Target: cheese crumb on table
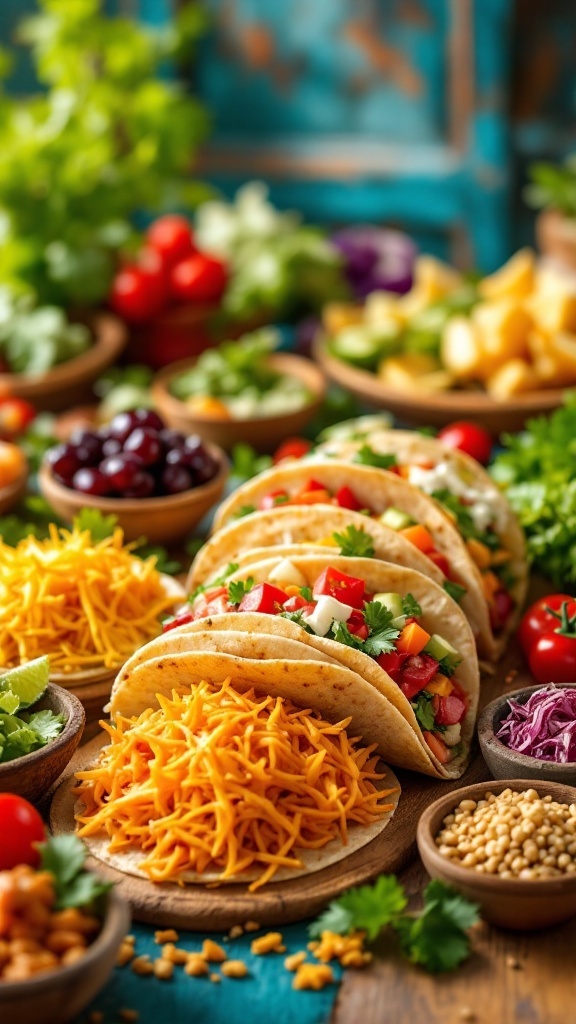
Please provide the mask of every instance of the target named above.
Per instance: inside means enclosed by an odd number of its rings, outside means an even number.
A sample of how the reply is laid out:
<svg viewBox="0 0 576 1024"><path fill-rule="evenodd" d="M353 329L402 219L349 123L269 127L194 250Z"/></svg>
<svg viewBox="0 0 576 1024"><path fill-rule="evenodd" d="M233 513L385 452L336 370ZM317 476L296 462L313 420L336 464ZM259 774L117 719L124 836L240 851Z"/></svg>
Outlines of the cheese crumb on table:
<svg viewBox="0 0 576 1024"><path fill-rule="evenodd" d="M163 958L159 958L154 961L153 969L155 977L161 980L169 980L173 977L174 967L174 963Z"/></svg>
<svg viewBox="0 0 576 1024"><path fill-rule="evenodd" d="M184 973L190 976L198 977L207 975L210 972L208 966L201 953L191 953L188 957L187 961L184 967Z"/></svg>
<svg viewBox="0 0 576 1024"><path fill-rule="evenodd" d="M309 989L318 991L335 981L332 968L326 964L317 964L303 963L297 970L293 980L292 987L296 990L302 990Z"/></svg>
<svg viewBox="0 0 576 1024"><path fill-rule="evenodd" d="M299 951L288 956L284 961L284 965L287 970L292 972L297 970L306 959L306 955L305 951Z"/></svg>
<svg viewBox="0 0 576 1024"><path fill-rule="evenodd" d="M240 925L233 925L230 929L227 936L231 939L236 939L244 934L244 928Z"/></svg>
<svg viewBox="0 0 576 1024"><path fill-rule="evenodd" d="M131 969L137 976L149 976L155 971L148 955L144 954L133 959L131 965Z"/></svg>
<svg viewBox="0 0 576 1024"><path fill-rule="evenodd" d="M255 955L263 955L272 952L284 952L286 947L282 945L283 939L282 934L278 932L269 932L264 935L252 941L251 946L251 952Z"/></svg>
<svg viewBox="0 0 576 1024"><path fill-rule="evenodd" d="M247 932L252 932L260 930L261 926L258 922L250 920L244 924L244 930Z"/></svg>
<svg viewBox="0 0 576 1024"><path fill-rule="evenodd" d="M205 960L209 962L224 962L227 958L227 953L219 944L210 939L205 939L203 943L202 954Z"/></svg>
<svg viewBox="0 0 576 1024"><path fill-rule="evenodd" d="M167 943L162 946L161 957L162 959L173 964L181 965L186 963L189 955L186 950L175 946L173 943Z"/></svg>
<svg viewBox="0 0 576 1024"><path fill-rule="evenodd" d="M166 943L177 943L179 939L179 933L173 929L168 929L164 930L157 930L155 933L155 943L162 945Z"/></svg>
<svg viewBox="0 0 576 1024"><path fill-rule="evenodd" d="M228 960L222 964L221 972L224 976L232 978L245 978L248 974L248 969L245 963L241 960Z"/></svg>

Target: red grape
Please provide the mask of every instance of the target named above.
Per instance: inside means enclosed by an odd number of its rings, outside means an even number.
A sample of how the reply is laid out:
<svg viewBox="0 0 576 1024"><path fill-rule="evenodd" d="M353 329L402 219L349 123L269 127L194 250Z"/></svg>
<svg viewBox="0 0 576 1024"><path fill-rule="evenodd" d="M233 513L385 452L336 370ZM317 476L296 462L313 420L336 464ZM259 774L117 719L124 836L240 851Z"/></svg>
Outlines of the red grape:
<svg viewBox="0 0 576 1024"><path fill-rule="evenodd" d="M96 496L103 496L109 494L110 490L109 482L99 469L87 467L78 470L73 476L72 483L74 489L83 493Z"/></svg>
<svg viewBox="0 0 576 1024"><path fill-rule="evenodd" d="M193 484L193 480L190 471L183 466L173 465L168 465L164 470L161 477L161 481L163 488L167 494L176 494L181 493L192 488Z"/></svg>
<svg viewBox="0 0 576 1024"><path fill-rule="evenodd" d="M123 493L123 497L128 498L145 498L149 497L153 494L155 487L154 477L149 473L144 470L140 470L135 474L130 487L125 489Z"/></svg>
<svg viewBox="0 0 576 1024"><path fill-rule="evenodd" d="M71 481L74 475L80 468L80 464L75 449L69 444L59 444L49 450L46 455L46 460L49 465L56 476L68 484Z"/></svg>
<svg viewBox="0 0 576 1024"><path fill-rule="evenodd" d="M102 449L102 453L104 457L111 457L119 454L122 450L122 443L117 438L109 437L103 442Z"/></svg>
<svg viewBox="0 0 576 1024"><path fill-rule="evenodd" d="M160 432L165 428L165 424L159 415L154 410L146 409L137 409L134 413L137 425L143 427L148 427Z"/></svg>
<svg viewBox="0 0 576 1024"><path fill-rule="evenodd" d="M123 443L138 425L138 421L134 412L123 412L118 414L114 417L109 425L108 430L110 438L114 438Z"/></svg>
<svg viewBox="0 0 576 1024"><path fill-rule="evenodd" d="M142 468L143 462L138 456L127 453L112 456L102 461L99 468L114 489L122 492L131 487L137 474Z"/></svg>
<svg viewBox="0 0 576 1024"><path fill-rule="evenodd" d="M162 453L162 446L157 432L151 428L147 427L138 427L128 436L123 445L124 451L138 456L146 466L150 466L158 462Z"/></svg>
<svg viewBox="0 0 576 1024"><path fill-rule="evenodd" d="M172 449L180 449L184 448L186 441L185 435L178 431L169 428L165 428L158 433L166 448L168 454Z"/></svg>

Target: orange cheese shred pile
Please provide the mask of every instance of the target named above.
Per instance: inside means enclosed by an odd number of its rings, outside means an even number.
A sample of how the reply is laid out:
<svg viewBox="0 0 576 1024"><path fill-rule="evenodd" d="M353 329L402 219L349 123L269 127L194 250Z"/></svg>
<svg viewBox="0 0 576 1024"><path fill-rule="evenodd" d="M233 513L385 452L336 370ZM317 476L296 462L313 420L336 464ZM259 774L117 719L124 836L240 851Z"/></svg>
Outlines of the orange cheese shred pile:
<svg viewBox="0 0 576 1024"><path fill-rule="evenodd" d="M166 596L154 557L142 560L133 555L130 546L123 544L123 531L117 527L112 535L94 544L89 530L59 530L51 524L49 538L41 541L29 536L13 548L0 541L0 665L8 667L28 661L44 654L49 656L52 670L74 672L98 667L114 668L123 663L137 648L160 632L159 616L174 606L175 598Z"/></svg>
<svg viewBox="0 0 576 1024"><path fill-rule="evenodd" d="M200 682L186 695L158 696L159 710L147 710L134 720L119 716L114 724L101 723L112 738L95 768L76 774L80 783L76 791L84 807L77 815L80 837L108 836L110 853L137 851L144 855L137 866L155 882L185 882L185 873L217 872L219 882L251 871L251 892L268 882L280 868L302 868L297 851L320 849L336 838L346 845L349 823L370 824L392 807L386 800L393 790L378 790L373 783L384 777L375 771L377 760L373 747L361 747L345 733L350 718L333 725L281 698L236 692L228 679L219 685Z"/></svg>

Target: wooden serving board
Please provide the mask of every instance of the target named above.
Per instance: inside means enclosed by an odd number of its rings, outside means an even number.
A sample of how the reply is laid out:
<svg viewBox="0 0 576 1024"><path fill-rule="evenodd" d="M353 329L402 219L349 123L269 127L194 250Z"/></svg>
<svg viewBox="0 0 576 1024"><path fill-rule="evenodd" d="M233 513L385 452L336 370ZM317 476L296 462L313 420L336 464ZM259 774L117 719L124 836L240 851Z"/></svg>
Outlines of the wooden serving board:
<svg viewBox="0 0 576 1024"><path fill-rule="evenodd" d="M249 893L245 885L226 885L212 888L194 885L185 888L151 883L137 877L124 874L91 857L88 865L116 884L119 892L131 905L134 918L154 925L206 931L221 931L248 920L254 920L263 925L280 925L315 916L334 898L350 887L365 883L382 873L398 873L408 866L415 854L417 822L422 811L444 793L491 777L481 755L477 753L462 779L446 782L399 769L397 774L402 790L398 808L392 820L377 838L345 859L321 871L294 879L268 885L261 892ZM534 682L523 672L518 672L521 657L515 644L495 672L482 677L481 708L505 689L511 689ZM73 831L73 775L69 774L55 793L50 814L51 828L57 833ZM69 767L71 774L94 760L102 740L97 736L77 752Z"/></svg>

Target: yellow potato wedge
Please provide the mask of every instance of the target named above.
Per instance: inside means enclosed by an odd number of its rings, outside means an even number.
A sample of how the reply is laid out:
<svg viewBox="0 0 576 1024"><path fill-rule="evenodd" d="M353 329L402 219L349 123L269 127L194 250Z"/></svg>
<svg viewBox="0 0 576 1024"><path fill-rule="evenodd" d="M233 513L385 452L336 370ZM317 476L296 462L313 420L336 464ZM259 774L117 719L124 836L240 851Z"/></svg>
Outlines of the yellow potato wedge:
<svg viewBox="0 0 576 1024"><path fill-rule="evenodd" d="M423 389L436 391L449 389L455 382L454 376L440 366L440 362L431 355L414 353L385 359L379 365L378 376L384 385L401 390Z"/></svg>
<svg viewBox="0 0 576 1024"><path fill-rule="evenodd" d="M403 316L408 319L420 313L431 304L458 289L463 285L463 279L460 273L453 268L432 256L424 255L417 258L414 269L414 287L397 302Z"/></svg>
<svg viewBox="0 0 576 1024"><path fill-rule="evenodd" d="M502 268L482 280L479 285L479 291L482 297L486 299L514 298L519 299L529 295L532 291L534 286L535 262L535 252L529 248L523 248L513 255Z"/></svg>
<svg viewBox="0 0 576 1024"><path fill-rule="evenodd" d="M341 303L329 303L322 309L322 319L323 327L329 335L333 335L339 332L342 328L364 322L364 312L362 307L356 305Z"/></svg>
<svg viewBox="0 0 576 1024"><path fill-rule="evenodd" d="M526 301L526 307L531 314L536 325L542 330L551 334L562 331L576 331L576 292L572 293L565 291L549 291L545 293L536 293Z"/></svg>
<svg viewBox="0 0 576 1024"><path fill-rule="evenodd" d="M472 320L477 330L483 352L487 358L486 363L490 373L511 358L524 357L528 355L527 337L532 325L532 318L523 306L513 299L506 298L480 304L473 310Z"/></svg>
<svg viewBox="0 0 576 1024"><path fill-rule="evenodd" d="M473 379L479 375L483 359L483 350L480 336L476 326L467 316L455 316L449 320L443 332L441 344L441 359L444 367L460 380L468 380Z"/></svg>
<svg viewBox="0 0 576 1024"><path fill-rule="evenodd" d="M370 294L366 299L364 310L364 318L365 322L373 325L379 326L383 323L391 322L399 326L403 326L406 320L406 318L401 309L398 296L393 293L384 291L378 291Z"/></svg>
<svg viewBox="0 0 576 1024"><path fill-rule="evenodd" d="M487 380L486 387L489 394L496 400L505 400L519 394L537 389L541 384L539 377L533 366L523 359L516 358L510 360L493 373Z"/></svg>

